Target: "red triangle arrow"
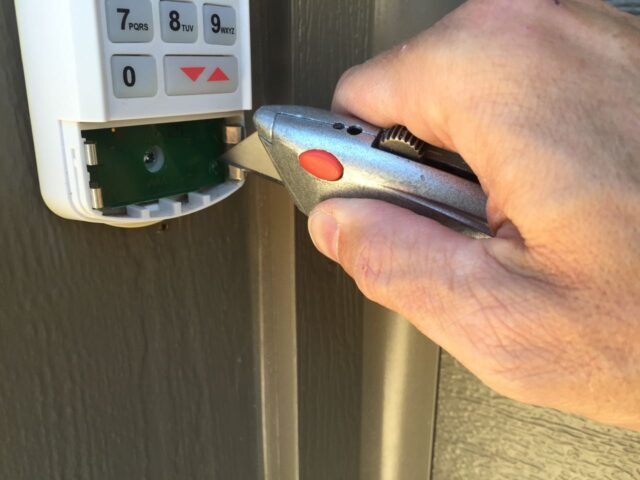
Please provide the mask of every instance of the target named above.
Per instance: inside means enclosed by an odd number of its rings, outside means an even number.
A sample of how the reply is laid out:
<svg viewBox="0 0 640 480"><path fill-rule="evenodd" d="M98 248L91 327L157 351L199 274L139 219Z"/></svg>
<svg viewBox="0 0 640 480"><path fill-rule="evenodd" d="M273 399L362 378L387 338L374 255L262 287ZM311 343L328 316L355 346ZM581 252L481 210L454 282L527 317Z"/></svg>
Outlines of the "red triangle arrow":
<svg viewBox="0 0 640 480"><path fill-rule="evenodd" d="M216 68L214 72L211 75L208 80L208 82L214 82L227 81L230 79L229 78L220 68Z"/></svg>
<svg viewBox="0 0 640 480"><path fill-rule="evenodd" d="M194 82L198 79L205 69L205 67L181 67L181 69L185 75L186 75Z"/></svg>

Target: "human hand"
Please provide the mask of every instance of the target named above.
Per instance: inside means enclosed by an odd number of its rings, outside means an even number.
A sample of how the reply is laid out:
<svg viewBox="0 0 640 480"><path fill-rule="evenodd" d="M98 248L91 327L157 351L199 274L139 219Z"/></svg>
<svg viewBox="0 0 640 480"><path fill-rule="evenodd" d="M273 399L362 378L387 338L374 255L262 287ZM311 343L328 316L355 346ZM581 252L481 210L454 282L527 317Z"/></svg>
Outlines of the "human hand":
<svg viewBox="0 0 640 480"><path fill-rule="evenodd" d="M335 199L319 205L310 215L309 228L317 248L343 266L367 297L406 316L418 329L448 351L493 389L513 399L584 415L598 421L640 430L640 21L597 0L472 0L412 41L347 72L336 89L334 108L382 127L401 124L429 143L459 152L476 173L489 199L487 213L495 238L476 241L449 230L431 220L379 201Z"/></svg>

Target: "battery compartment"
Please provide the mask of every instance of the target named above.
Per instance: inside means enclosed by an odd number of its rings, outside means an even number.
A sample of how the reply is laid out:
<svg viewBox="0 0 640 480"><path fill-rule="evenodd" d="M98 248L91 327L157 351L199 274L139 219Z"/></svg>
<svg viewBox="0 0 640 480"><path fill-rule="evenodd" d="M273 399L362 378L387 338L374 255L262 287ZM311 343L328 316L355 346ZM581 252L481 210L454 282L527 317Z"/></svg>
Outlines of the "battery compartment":
<svg viewBox="0 0 640 480"><path fill-rule="evenodd" d="M135 207L162 200L174 203L189 194L195 198L198 192L226 183L228 175L228 167L217 159L225 150L224 134L226 122L223 118L205 120L89 130L82 130L86 153L93 208L105 214L131 213L140 210Z"/></svg>

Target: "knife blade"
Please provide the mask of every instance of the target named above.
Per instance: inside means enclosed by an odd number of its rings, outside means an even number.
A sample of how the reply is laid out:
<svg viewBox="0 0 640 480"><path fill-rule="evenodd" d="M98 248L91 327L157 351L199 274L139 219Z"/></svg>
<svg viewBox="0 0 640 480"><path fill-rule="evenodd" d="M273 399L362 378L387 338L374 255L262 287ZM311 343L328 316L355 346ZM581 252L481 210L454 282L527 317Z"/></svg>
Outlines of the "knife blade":
<svg viewBox="0 0 640 480"><path fill-rule="evenodd" d="M228 164L236 167L248 172L255 173L281 183L283 182L260 138L258 132L252 134L244 140L223 154L219 159Z"/></svg>

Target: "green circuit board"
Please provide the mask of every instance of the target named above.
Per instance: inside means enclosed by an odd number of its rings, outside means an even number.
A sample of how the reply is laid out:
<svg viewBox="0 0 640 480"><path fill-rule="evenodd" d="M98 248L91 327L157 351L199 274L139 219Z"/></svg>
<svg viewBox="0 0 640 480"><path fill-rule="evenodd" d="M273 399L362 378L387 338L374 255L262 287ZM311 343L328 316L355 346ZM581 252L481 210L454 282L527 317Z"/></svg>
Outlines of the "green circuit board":
<svg viewBox="0 0 640 480"><path fill-rule="evenodd" d="M227 167L216 159L226 150L223 140L224 120L204 120L186 122L82 131L86 143L95 143L98 164L88 166L91 189L100 188L102 192L103 210L154 201L166 197L175 196L223 183L227 177Z"/></svg>

